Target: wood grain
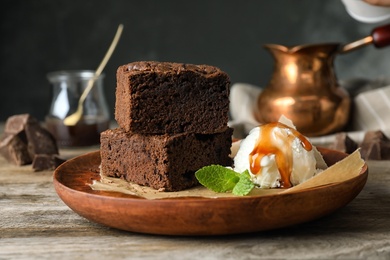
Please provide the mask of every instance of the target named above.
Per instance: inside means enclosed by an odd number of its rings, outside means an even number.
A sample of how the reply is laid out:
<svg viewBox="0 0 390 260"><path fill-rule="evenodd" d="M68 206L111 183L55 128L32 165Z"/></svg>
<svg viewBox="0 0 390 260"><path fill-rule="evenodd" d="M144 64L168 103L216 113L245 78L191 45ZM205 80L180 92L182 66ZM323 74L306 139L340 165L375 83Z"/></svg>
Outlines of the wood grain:
<svg viewBox="0 0 390 260"><path fill-rule="evenodd" d="M368 161L369 175L367 184L362 191L351 203L330 215L314 221L282 229L242 235L233 235L209 237L185 237L146 235L112 229L89 221L73 212L59 198L55 192L52 182L52 172L33 172L29 166L17 167L9 165L4 159L0 157L0 259L84 259L88 258L107 259L201 259L311 259L315 258L326 259L390 259L390 161ZM70 156L73 151L65 151ZM162 218L161 225L165 224ZM80 150L73 153L79 154Z"/></svg>

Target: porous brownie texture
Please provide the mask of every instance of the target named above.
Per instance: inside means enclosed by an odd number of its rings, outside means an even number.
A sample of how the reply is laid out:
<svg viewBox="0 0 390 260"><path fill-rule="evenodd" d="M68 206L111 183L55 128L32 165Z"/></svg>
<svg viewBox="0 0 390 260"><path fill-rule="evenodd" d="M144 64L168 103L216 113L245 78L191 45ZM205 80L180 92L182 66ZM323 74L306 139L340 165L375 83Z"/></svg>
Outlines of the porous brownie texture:
<svg viewBox="0 0 390 260"><path fill-rule="evenodd" d="M207 65L195 65L178 63L158 62L136 62L121 66L117 70L116 102L115 109L115 118L120 127L127 132L148 134L183 133L199 133L206 134L225 131L228 127L229 93L230 80L226 73L215 67Z"/></svg>
<svg viewBox="0 0 390 260"><path fill-rule="evenodd" d="M232 129L228 128L221 133L209 134L184 133L172 135L151 135L126 133L122 128L105 130L101 135L101 171L103 176L118 177L137 184L151 187L158 190L167 191L177 191L189 188L198 184L194 174L198 169L211 164L217 164L227 166L232 166L232 159L229 157L230 153Z"/></svg>

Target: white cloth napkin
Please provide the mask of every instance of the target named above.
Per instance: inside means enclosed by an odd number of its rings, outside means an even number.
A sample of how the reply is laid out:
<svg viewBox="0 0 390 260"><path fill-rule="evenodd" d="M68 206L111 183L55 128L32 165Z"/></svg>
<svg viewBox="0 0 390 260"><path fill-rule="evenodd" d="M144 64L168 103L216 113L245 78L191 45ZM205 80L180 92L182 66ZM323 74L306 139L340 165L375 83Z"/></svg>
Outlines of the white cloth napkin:
<svg viewBox="0 0 390 260"><path fill-rule="evenodd" d="M386 79L379 79L374 81L360 80L355 80L357 79L339 83L347 89L351 96L353 103L353 107L351 117L351 121L347 133L349 137L359 144L363 141L364 136L367 131L381 130L386 136L390 137L390 80ZM254 109L256 105L258 96L261 92L262 88L250 84L242 83L237 83L231 86L230 99L230 112L231 120L228 125L234 129L234 137L239 138L244 138L252 128L259 125L254 116ZM335 139L335 134L309 138L314 145L326 146L333 143Z"/></svg>

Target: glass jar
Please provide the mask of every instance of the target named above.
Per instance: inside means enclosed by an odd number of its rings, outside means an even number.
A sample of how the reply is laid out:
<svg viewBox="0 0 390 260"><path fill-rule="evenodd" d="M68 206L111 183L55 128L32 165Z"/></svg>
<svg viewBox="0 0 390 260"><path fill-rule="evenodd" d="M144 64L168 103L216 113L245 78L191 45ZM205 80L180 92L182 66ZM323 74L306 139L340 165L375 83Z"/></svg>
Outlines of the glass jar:
<svg viewBox="0 0 390 260"><path fill-rule="evenodd" d="M103 81L104 75L100 75L94 82L94 85L83 103L83 115L76 125L70 126L64 124L63 121L66 117L76 112L80 97L87 86L89 81L94 75L94 71L82 70L77 71L60 71L48 73L47 77L52 89L52 99L50 109L45 119L46 126L56 139L59 147L84 146L96 145L100 143L100 133L109 128L109 123L110 119L108 107L105 98L103 90Z"/></svg>

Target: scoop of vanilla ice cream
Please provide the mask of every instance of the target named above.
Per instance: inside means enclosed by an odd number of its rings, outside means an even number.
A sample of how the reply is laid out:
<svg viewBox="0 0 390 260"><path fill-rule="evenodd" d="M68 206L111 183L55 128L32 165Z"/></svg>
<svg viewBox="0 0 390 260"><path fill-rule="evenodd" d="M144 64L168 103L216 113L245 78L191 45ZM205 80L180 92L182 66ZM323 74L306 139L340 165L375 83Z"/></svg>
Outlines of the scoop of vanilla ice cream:
<svg viewBox="0 0 390 260"><path fill-rule="evenodd" d="M271 135L264 136L261 127L256 127L250 131L249 135L243 140L242 140L238 151L234 159L234 171L241 173L247 170L249 171L253 182L261 188L273 188L281 186L281 174L279 173L278 166L275 159L276 155L271 153L263 156L263 157L260 161L260 172L256 174L251 172L250 161L250 155L257 144L259 138L270 138L269 143L282 150L286 147L291 147L292 151L292 171L290 177L290 181L293 186L303 182L312 177L317 173L316 165L317 163L315 153L318 153L314 146L308 152L303 146L301 140L296 136L293 140L291 137L292 134L291 129L287 128L275 127Z"/></svg>

